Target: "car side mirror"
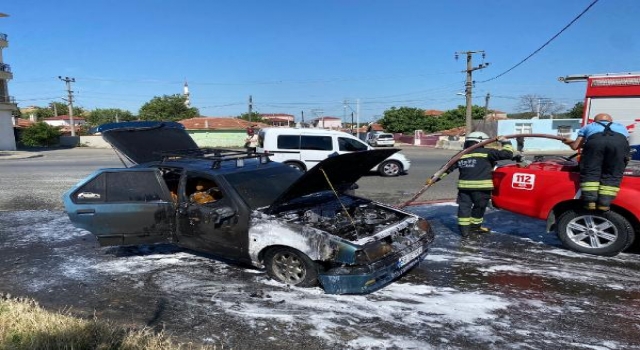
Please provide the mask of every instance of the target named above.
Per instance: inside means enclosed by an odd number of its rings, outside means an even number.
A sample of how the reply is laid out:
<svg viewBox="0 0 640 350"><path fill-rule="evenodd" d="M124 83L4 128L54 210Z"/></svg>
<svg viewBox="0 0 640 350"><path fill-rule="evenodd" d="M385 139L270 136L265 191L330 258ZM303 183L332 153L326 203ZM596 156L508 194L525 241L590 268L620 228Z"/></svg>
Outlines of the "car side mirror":
<svg viewBox="0 0 640 350"><path fill-rule="evenodd" d="M236 214L234 210L230 207L226 206L222 206L224 207L220 207L213 210L215 217L214 221L217 224L224 220L234 216Z"/></svg>

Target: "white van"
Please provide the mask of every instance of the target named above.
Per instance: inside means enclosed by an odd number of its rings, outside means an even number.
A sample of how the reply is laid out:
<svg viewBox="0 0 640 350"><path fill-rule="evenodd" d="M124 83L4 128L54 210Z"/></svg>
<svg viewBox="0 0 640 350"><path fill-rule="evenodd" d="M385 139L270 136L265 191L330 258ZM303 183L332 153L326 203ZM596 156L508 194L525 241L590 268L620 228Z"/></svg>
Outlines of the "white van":
<svg viewBox="0 0 640 350"><path fill-rule="evenodd" d="M345 132L321 129L299 128L264 128L259 131L257 153L265 152L272 153L271 160L284 163L304 171L314 166L334 153L339 154L374 149L357 138ZM403 154L395 153L372 169L383 176L396 176L407 171L410 166L410 162Z"/></svg>

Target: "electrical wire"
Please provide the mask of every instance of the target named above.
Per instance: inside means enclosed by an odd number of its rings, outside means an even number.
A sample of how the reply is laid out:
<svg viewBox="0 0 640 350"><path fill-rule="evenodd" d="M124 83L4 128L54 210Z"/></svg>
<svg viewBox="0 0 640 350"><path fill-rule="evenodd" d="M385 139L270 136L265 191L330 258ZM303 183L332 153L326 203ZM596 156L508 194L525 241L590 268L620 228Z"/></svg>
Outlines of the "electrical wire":
<svg viewBox="0 0 640 350"><path fill-rule="evenodd" d="M496 79L508 73L514 69L522 64L540 51L554 40L574 23L595 5L599 0L595 0L586 8L568 24L561 30L545 43L540 47L528 56L512 67L500 74L492 78L482 81L476 83L483 83L491 81Z"/></svg>

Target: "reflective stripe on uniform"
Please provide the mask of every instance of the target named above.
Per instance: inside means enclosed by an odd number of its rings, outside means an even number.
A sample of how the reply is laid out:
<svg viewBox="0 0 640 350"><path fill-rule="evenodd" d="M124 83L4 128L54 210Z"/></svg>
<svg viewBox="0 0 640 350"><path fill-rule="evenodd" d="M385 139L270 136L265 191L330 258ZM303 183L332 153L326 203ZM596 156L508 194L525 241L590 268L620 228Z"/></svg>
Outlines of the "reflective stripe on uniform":
<svg viewBox="0 0 640 350"><path fill-rule="evenodd" d="M457 186L460 189L482 189L489 190L493 189L493 181L491 180L459 180Z"/></svg>
<svg viewBox="0 0 640 350"><path fill-rule="evenodd" d="M463 226L467 226L471 224L471 218L467 217L466 218L458 217L458 225Z"/></svg>
<svg viewBox="0 0 640 350"><path fill-rule="evenodd" d="M601 185L600 187L599 185L598 194L601 195L607 195L615 197L619 191L620 189L619 187L609 186Z"/></svg>
<svg viewBox="0 0 640 350"><path fill-rule="evenodd" d="M600 184L599 182L584 182L580 184L580 187L583 192L584 191L591 192L598 191Z"/></svg>
<svg viewBox="0 0 640 350"><path fill-rule="evenodd" d="M472 218L474 217L470 218L470 223L473 225L481 225L483 222L483 218Z"/></svg>
<svg viewBox="0 0 640 350"><path fill-rule="evenodd" d="M474 158L478 157L487 158L488 156L488 154L486 153L469 153L464 155L459 159Z"/></svg>

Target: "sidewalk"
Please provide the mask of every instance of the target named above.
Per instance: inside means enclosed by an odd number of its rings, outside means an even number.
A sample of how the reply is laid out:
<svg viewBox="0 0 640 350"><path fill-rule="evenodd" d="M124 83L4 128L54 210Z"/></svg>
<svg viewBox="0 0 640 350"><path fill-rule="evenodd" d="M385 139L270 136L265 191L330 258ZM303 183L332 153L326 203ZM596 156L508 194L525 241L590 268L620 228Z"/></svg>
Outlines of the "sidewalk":
<svg viewBox="0 0 640 350"><path fill-rule="evenodd" d="M5 160L24 159L31 158L40 157L43 155L39 153L31 151L0 151L0 160Z"/></svg>

